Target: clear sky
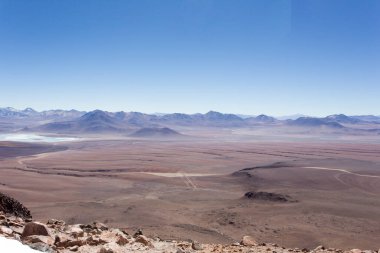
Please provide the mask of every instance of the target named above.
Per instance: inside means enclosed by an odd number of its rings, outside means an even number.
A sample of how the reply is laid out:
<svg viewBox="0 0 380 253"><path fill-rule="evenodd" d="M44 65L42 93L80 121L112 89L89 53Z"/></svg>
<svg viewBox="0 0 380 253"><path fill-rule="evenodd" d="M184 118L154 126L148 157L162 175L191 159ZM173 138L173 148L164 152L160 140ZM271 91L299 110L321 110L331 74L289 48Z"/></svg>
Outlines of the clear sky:
<svg viewBox="0 0 380 253"><path fill-rule="evenodd" d="M98 108L111 111L172 112L192 113L213 110L229 113L283 115L299 113L320 116L336 113L357 114L380 114L380 1L372 0L195 0L0 0L0 107L9 106L19 108L32 107L38 110L55 108L89 110Z"/></svg>

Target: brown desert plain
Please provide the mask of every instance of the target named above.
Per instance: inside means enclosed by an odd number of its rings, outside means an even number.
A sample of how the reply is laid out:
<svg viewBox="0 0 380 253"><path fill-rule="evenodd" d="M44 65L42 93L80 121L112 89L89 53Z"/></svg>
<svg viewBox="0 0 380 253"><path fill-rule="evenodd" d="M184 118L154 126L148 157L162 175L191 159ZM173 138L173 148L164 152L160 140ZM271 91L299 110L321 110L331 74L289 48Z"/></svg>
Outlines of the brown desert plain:
<svg viewBox="0 0 380 253"><path fill-rule="evenodd" d="M89 136L76 141L47 144L0 142L0 191L19 200L30 209L36 220L62 219L69 223L85 223L97 220L110 226L124 228L132 233L140 227L148 236L157 236L163 239L191 239L206 243L228 243L237 241L244 235L252 236L261 242L272 242L286 247L311 248L321 245L345 249L359 248L378 249L380 234L380 142L379 137L328 138L324 140L320 138L272 137L253 136L246 133L217 131L211 129L198 134L198 138L157 139L105 136ZM280 194L289 201L277 201L243 197L248 192L264 192Z"/></svg>

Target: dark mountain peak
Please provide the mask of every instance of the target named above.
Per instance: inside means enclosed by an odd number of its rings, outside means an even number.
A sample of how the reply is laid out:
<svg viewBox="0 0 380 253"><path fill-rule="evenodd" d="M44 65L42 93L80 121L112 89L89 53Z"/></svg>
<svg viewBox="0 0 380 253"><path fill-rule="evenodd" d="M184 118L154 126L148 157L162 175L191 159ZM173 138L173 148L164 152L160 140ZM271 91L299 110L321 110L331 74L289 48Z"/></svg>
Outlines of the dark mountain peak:
<svg viewBox="0 0 380 253"><path fill-rule="evenodd" d="M138 137L172 137L181 135L181 134L174 130L166 127L161 128L157 127L153 127L155 128L142 128L135 132L136 133L131 134L131 136Z"/></svg>
<svg viewBox="0 0 380 253"><path fill-rule="evenodd" d="M343 114L335 114L327 116L328 117L349 117L347 115Z"/></svg>
<svg viewBox="0 0 380 253"><path fill-rule="evenodd" d="M332 114L334 115L330 115L325 118L330 119L346 119L351 118L344 114Z"/></svg>
<svg viewBox="0 0 380 253"><path fill-rule="evenodd" d="M206 115L224 115L222 113L215 111L211 110L207 112Z"/></svg>
<svg viewBox="0 0 380 253"><path fill-rule="evenodd" d="M0 108L2 110L10 111L17 112L18 110L12 107L6 107L4 108Z"/></svg>
<svg viewBox="0 0 380 253"><path fill-rule="evenodd" d="M123 111L118 111L120 112L117 112L114 114L115 118L120 119L118 120L122 120L125 119L126 115L127 114Z"/></svg>
<svg viewBox="0 0 380 253"><path fill-rule="evenodd" d="M65 132L76 133L78 132L91 133L120 132L123 132L124 130L120 120L119 120L110 113L104 111L98 110L94 110L83 115L70 121L54 122L42 125L40 129L51 132L58 132L60 133Z"/></svg>
<svg viewBox="0 0 380 253"><path fill-rule="evenodd" d="M268 116L264 114L262 114L260 115L255 118L257 121L264 122L274 122L276 119L274 117Z"/></svg>
<svg viewBox="0 0 380 253"><path fill-rule="evenodd" d="M330 115L324 118L330 121L334 121L340 123L350 123L352 124L360 122L360 120L355 118L353 118L343 114L333 114L335 115Z"/></svg>
<svg viewBox="0 0 380 253"><path fill-rule="evenodd" d="M375 123L380 123L380 116L368 115L357 115L355 116L351 116L351 118L357 119L361 121Z"/></svg>
<svg viewBox="0 0 380 253"><path fill-rule="evenodd" d="M24 108L26 109L22 110L22 112L27 113L37 113L37 110L36 112L33 108L27 107L29 108Z"/></svg>
<svg viewBox="0 0 380 253"><path fill-rule="evenodd" d="M320 118L306 117L301 117L295 120L289 120L288 123L290 125L296 126L311 127L322 127L324 126L334 128L342 128L344 127L340 124L336 122L331 122L325 119Z"/></svg>
<svg viewBox="0 0 380 253"><path fill-rule="evenodd" d="M210 111L205 114L204 113L204 117L210 120L226 120L231 121L235 120L239 121L243 121L243 119L233 114L225 114L218 112L214 111Z"/></svg>
<svg viewBox="0 0 380 253"><path fill-rule="evenodd" d="M7 108L0 108L0 116L3 117L26 117L29 116L25 113L14 108L10 107L5 107Z"/></svg>
<svg viewBox="0 0 380 253"><path fill-rule="evenodd" d="M113 119L107 112L100 110L93 110L95 111L91 111L85 114L78 119L81 121L94 121L98 120L102 121L111 122L113 121Z"/></svg>
<svg viewBox="0 0 380 253"><path fill-rule="evenodd" d="M127 114L126 112L124 119L122 119L130 124L138 126L148 125L151 124L151 120L156 118L158 116L147 114L146 114L139 112L128 112Z"/></svg>
<svg viewBox="0 0 380 253"><path fill-rule="evenodd" d="M162 119L167 120L188 120L192 118L192 116L187 114L179 113L171 113L173 114L168 114L161 116Z"/></svg>
<svg viewBox="0 0 380 253"><path fill-rule="evenodd" d="M140 112L131 111L133 112L129 112L128 114L132 116L141 116L148 115Z"/></svg>
<svg viewBox="0 0 380 253"><path fill-rule="evenodd" d="M224 114L223 114L219 112L214 111L210 111L206 113L205 116L209 118L218 118L223 117Z"/></svg>

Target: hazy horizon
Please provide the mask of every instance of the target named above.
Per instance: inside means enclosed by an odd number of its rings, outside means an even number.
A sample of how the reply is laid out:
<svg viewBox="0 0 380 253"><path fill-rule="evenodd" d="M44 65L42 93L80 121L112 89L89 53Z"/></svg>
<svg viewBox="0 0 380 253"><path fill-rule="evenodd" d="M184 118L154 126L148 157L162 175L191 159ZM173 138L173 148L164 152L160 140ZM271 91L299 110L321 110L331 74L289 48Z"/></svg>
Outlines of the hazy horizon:
<svg viewBox="0 0 380 253"><path fill-rule="evenodd" d="M212 111L221 113L226 114L232 114L236 115L240 117L255 117L260 115L264 115L271 116L276 118L297 117L325 117L327 116L343 114L344 113L337 113L321 115L309 115L297 113L280 115L275 115L263 113L253 114L234 113L230 112L218 111L212 110L208 110L201 112L189 113L185 113L180 111L166 112L153 112L135 111L129 110L127 109L115 111L110 111L99 108L97 108L89 110L81 110L74 108L65 109L59 108L50 108L41 110L37 110L34 108L30 107L20 108L16 108L9 106L0 106L0 109L12 108L18 111L22 111L30 108L38 112L57 110L61 110L68 111L73 110L85 112L89 112L93 111L98 110L114 113L122 111L125 112L137 112L146 114L159 115L163 115L177 113L190 114L188 115L197 114L205 114ZM380 115L374 114L357 114L355 115L345 114L343 115L352 116L375 116L380 117Z"/></svg>
<svg viewBox="0 0 380 253"><path fill-rule="evenodd" d="M212 110L227 113L257 115L262 113L276 116L298 114L324 116L339 113L350 115L374 114L379 116L380 72L380 2L372 0L364 1L311 1L217 1L213 0L197 1L62 1L11 1L5 0L0 2L0 79L2 98L0 106L20 108L31 107L39 111L53 108L74 109L89 111L98 108L109 111L136 111L148 113L163 112L202 113Z"/></svg>

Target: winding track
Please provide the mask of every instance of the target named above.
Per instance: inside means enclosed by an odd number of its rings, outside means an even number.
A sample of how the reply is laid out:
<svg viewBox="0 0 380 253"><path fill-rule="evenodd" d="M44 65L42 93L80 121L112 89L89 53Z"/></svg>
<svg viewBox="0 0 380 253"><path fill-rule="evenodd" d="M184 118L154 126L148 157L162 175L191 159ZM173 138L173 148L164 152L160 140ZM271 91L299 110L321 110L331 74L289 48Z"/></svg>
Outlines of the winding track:
<svg viewBox="0 0 380 253"><path fill-rule="evenodd" d="M379 178L380 178L380 176L375 175L371 175L361 174L355 173L347 170L341 169L337 169L322 167L301 167L307 169L325 170L332 171L336 171L350 174L362 177Z"/></svg>

